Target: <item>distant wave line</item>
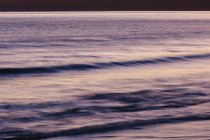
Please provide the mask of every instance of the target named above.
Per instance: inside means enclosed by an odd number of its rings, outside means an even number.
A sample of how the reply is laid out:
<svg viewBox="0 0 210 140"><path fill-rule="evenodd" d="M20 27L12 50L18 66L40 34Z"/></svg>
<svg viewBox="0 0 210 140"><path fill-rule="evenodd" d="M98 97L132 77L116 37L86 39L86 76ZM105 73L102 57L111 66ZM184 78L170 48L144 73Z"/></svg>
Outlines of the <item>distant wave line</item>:
<svg viewBox="0 0 210 140"><path fill-rule="evenodd" d="M48 73L55 73L63 71L84 71L98 69L102 69L116 67L125 67L143 65L159 64L166 63L171 63L183 61L188 61L192 60L205 59L210 58L210 54L209 53L207 54L200 54L181 56L176 56L157 58L153 59L137 60L128 61L118 62L101 62L89 64L76 64L60 65L56 66L40 67L33 67L13 68L0 68L0 75L10 75L15 74L13 75L29 74Z"/></svg>

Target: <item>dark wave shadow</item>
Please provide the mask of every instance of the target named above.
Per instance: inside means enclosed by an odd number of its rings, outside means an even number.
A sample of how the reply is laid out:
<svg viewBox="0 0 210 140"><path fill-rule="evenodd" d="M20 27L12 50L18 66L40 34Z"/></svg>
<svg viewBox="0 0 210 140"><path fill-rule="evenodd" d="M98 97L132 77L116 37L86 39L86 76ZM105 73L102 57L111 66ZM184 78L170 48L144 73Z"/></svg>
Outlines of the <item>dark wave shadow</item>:
<svg viewBox="0 0 210 140"><path fill-rule="evenodd" d="M46 133L31 132L29 131L19 130L19 135L16 135L16 137L10 138L7 139L10 140L8 139L16 140L26 140L30 139L31 140L44 139L56 137L67 136L73 136L89 134L103 133L108 132L130 129L137 127L143 128L145 127L157 125L161 124L174 123L179 123L195 121L199 121L210 120L210 114L204 114L206 115L198 114L197 114L195 115L188 116L176 117L156 118L151 120L142 120L124 121L116 122L103 124L88 126L86 126L78 128L66 130L52 132Z"/></svg>
<svg viewBox="0 0 210 140"><path fill-rule="evenodd" d="M22 111L31 112L31 114L23 116L22 115L18 116L8 116L5 118L0 118L0 120L12 122L25 123L39 123L46 120L55 121L61 121L64 119L73 119L71 120L82 118L101 117L99 114L103 115L108 114L113 116L125 113L141 113L141 111L150 111L159 110L166 112L171 109L189 109L186 107L197 106L210 102L209 96L209 92L204 92L191 88L186 85L180 85L164 87L160 89L141 90L133 92L115 93L94 93L86 95L79 95L73 99L67 99L61 102L60 101L40 103L23 104L19 103L15 104L3 103L5 104L0 104L0 110L9 112ZM70 128L66 130L62 130L58 129L57 131L49 132L41 132L29 130L23 130L19 128L7 128L0 131L0 138L19 140L29 139L32 140L52 138L54 137L71 136L100 133L132 129L137 127L142 129L150 126L161 125L169 123L179 123L195 121L199 121L210 120L210 114L205 112L199 114L195 113L170 114L160 115L153 115L157 118L142 118L142 120L136 118L132 120L128 120L111 122L106 120L107 123L100 124L94 125L82 126L78 128ZM202 86L196 83L195 82L196 86ZM106 105L107 103L112 105Z"/></svg>
<svg viewBox="0 0 210 140"><path fill-rule="evenodd" d="M94 117L97 113L102 114L107 113L107 114L139 112L144 111L164 110L171 109L176 109L199 105L209 103L210 101L208 93L201 92L197 91L192 91L186 88L174 88L176 87L168 89L160 90L142 90L133 92L119 93L95 93L87 95L79 96L73 100L67 99L61 102L58 101L52 102L24 104L12 104L6 103L0 104L0 109L3 110L12 112L15 111L29 111L33 112L33 110L43 110L37 114L32 116L31 115L25 116L21 116L2 118L3 120L7 120L16 122L20 122L24 123L29 122L45 120L58 120L66 118L85 117L85 116L89 117L93 116ZM107 106L106 103L117 104L112 106ZM43 111L47 110L50 109L53 111L48 112ZM54 112L52 109L55 108Z"/></svg>
<svg viewBox="0 0 210 140"><path fill-rule="evenodd" d="M111 107L103 106L93 106L94 110L98 110L100 112L120 112L118 113L127 112L135 112L144 111L159 110L177 108L181 108L198 105L210 102L209 97L208 99L208 94L201 92L197 91L188 91L188 89L182 88L173 88L175 89L157 90L143 90L134 92L122 93L113 93L95 94L82 97L84 100L88 100L91 102L96 102L96 101L101 103L105 102L114 103L112 102L117 102L121 104L121 106L115 106Z"/></svg>
<svg viewBox="0 0 210 140"><path fill-rule="evenodd" d="M39 67L35 67L15 68L0 68L0 76L11 75L15 75L32 74L51 73L55 73L63 71L85 71L89 70L102 69L116 67L126 67L144 65L159 64L168 63L172 63L186 61L194 60L205 59L210 58L210 54L198 54L196 55L191 55L172 57L166 57L153 59L143 60L124 61L122 62L106 62L102 63L82 64L77 64L61 65L57 66Z"/></svg>

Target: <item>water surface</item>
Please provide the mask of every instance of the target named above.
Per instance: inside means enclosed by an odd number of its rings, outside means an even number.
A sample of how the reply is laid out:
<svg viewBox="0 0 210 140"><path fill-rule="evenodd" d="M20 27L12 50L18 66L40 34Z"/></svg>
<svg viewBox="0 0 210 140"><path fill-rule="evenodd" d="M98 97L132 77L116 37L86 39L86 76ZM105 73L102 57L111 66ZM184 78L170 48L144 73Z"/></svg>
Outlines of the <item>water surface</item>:
<svg viewBox="0 0 210 140"><path fill-rule="evenodd" d="M0 13L0 127L0 139L78 139L125 140L129 139L160 140L168 139L179 140L185 139L198 140L210 140L210 80L210 12L59 12L43 13Z"/></svg>

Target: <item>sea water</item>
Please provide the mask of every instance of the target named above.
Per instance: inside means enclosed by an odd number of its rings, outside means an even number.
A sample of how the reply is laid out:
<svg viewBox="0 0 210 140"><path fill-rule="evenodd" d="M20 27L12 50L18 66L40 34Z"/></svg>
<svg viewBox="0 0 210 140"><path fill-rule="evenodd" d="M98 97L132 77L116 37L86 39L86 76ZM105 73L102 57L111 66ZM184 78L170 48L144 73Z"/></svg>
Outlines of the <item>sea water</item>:
<svg viewBox="0 0 210 140"><path fill-rule="evenodd" d="M81 140L85 139L120 140L136 139L151 140L163 140L167 139L180 140L186 139L195 140L210 140L210 17L210 12L37 12L11 13L0 13L0 139L76 139Z"/></svg>

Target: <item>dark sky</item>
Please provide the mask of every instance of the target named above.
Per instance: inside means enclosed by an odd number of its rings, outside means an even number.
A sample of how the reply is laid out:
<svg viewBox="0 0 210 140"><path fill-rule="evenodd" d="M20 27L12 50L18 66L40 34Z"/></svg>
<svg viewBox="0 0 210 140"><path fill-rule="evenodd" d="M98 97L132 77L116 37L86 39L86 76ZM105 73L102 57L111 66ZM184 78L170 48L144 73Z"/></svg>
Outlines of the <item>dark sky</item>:
<svg viewBox="0 0 210 140"><path fill-rule="evenodd" d="M116 10L170 10L210 10L210 0L0 0L0 11L58 11L80 11L89 10L93 11Z"/></svg>

